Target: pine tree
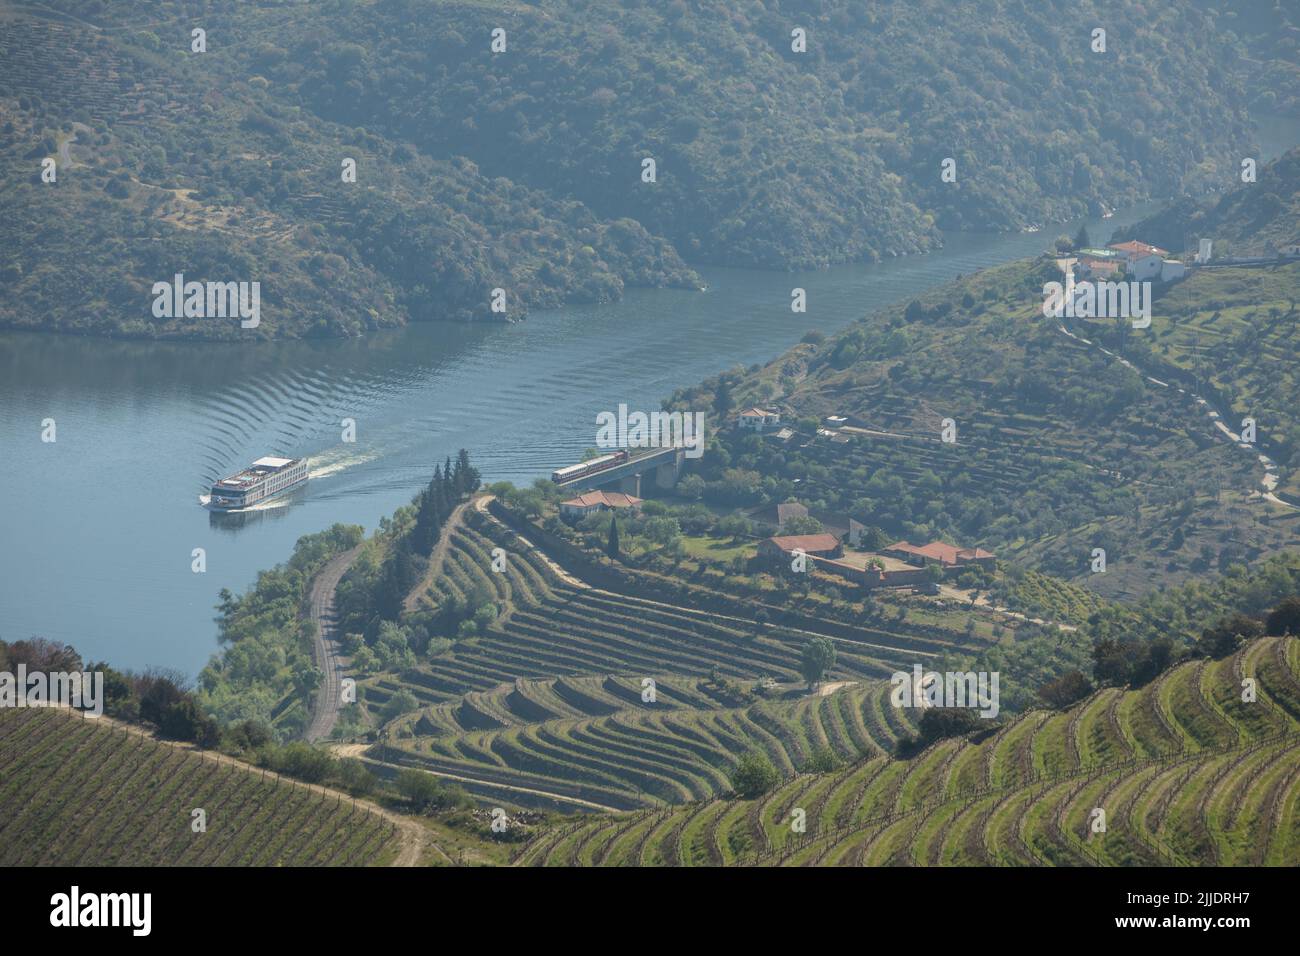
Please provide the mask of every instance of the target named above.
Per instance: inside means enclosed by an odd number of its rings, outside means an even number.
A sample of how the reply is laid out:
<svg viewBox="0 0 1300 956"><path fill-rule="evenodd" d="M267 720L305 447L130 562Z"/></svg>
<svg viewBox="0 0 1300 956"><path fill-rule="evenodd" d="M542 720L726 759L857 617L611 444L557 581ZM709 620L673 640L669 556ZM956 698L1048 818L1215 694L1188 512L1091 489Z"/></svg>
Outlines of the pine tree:
<svg viewBox="0 0 1300 956"><path fill-rule="evenodd" d="M1080 228L1074 239L1073 244L1075 251L1090 247L1091 241L1085 225Z"/></svg>

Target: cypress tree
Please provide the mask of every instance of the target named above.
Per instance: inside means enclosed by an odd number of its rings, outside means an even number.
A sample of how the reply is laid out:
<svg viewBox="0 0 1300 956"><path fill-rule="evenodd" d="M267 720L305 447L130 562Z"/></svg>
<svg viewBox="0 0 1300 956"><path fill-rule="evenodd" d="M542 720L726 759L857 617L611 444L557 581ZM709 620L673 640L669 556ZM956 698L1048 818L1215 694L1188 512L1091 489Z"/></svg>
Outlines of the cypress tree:
<svg viewBox="0 0 1300 956"><path fill-rule="evenodd" d="M617 559L620 554L619 532L615 515L611 514L607 546L607 553L613 559Z"/></svg>
<svg viewBox="0 0 1300 956"><path fill-rule="evenodd" d="M458 453L457 467L460 478L461 485L459 490L464 494L472 494L480 488L480 473L471 465L468 451L462 448Z"/></svg>

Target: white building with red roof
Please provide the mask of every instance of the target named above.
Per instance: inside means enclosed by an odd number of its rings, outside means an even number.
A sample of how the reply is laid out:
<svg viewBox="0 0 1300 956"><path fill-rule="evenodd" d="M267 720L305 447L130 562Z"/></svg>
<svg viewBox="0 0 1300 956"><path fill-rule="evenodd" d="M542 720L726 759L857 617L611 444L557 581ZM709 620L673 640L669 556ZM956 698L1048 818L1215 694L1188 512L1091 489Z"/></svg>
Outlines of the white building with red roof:
<svg viewBox="0 0 1300 956"><path fill-rule="evenodd" d="M563 518L578 519L597 511L625 509L638 510L644 499L619 492L594 490L560 503L560 513Z"/></svg>
<svg viewBox="0 0 1300 956"><path fill-rule="evenodd" d="M770 427L774 427L780 424L780 412L756 407L750 407L740 411L735 422L738 428L761 432Z"/></svg>
<svg viewBox="0 0 1300 956"><path fill-rule="evenodd" d="M1112 244L1108 248L1125 256L1126 262L1126 277L1133 281L1144 281L1160 279L1164 268L1165 258L1169 255L1168 251L1147 243L1135 240Z"/></svg>

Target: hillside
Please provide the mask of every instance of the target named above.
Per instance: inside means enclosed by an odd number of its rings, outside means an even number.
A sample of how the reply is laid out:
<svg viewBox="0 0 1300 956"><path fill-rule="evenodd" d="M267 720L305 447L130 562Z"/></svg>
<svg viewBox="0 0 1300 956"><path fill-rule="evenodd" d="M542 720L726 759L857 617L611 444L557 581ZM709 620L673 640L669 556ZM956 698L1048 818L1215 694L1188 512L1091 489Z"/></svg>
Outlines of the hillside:
<svg viewBox="0 0 1300 956"><path fill-rule="evenodd" d="M1295 866L1300 851L1300 641L1269 637L1247 645L1230 658L1184 663L1140 690L1103 689L1066 712L1032 712L982 738L943 740L909 761L872 757L836 773L795 775L760 799L704 801L669 810L578 819L533 842L517 859L522 865L925 865ZM1243 704L1240 683L1248 676L1258 681L1259 700ZM797 833L792 823L797 808L805 813L806 831ZM1095 831L1097 809L1104 811L1104 832Z"/></svg>
<svg viewBox="0 0 1300 956"><path fill-rule="evenodd" d="M599 219L580 203L483 174L466 158L435 160L365 129L328 123L277 100L263 79L244 73L228 87L187 59L187 45L163 50L155 5L113 4L107 22L140 22L140 31L96 27L0 3L0 72L5 121L0 137L0 163L13 187L0 196L0 208L10 226L0 260L6 295L0 302L0 325L132 337L264 338L342 336L428 319L484 320L522 317L527 310L566 301L605 302L620 296L625 285L699 285L699 280L665 241L651 237L635 221ZM154 318L151 286L178 273L200 281L259 281L263 289L261 323L255 330L213 318ZM40 182L41 159L58 159L56 183ZM490 312L491 289L507 289L504 314ZM342 159L357 161L356 183L342 182ZM227 19L214 14L209 27L216 38ZM206 63L216 72L223 57L214 50ZM189 35L178 22L171 34Z"/></svg>
<svg viewBox="0 0 1300 956"><path fill-rule="evenodd" d="M999 577L998 597L1075 620L1077 625L1034 624L991 605L829 586L822 577L782 587L752 566L723 572L666 542L662 561L649 560L646 522L680 520L696 544L722 532L696 529L689 508L646 501L647 517L620 515L620 558L587 553L580 526L565 530L552 514L554 490L495 485L484 495L465 452L361 545L335 596L347 675L358 680L359 697L335 726L336 749L383 779L403 774L458 787L485 806L525 807L551 815L510 840L523 863L865 863L1222 862L1288 862L1300 851L1292 836L1300 734L1300 645L1291 637L1227 641L1205 658L1205 635L1228 629L1262 635L1262 617L1300 589L1300 561L1288 554L1121 606L1037 572ZM985 715L896 705L890 676L922 668L1000 674L995 711ZM1111 828L1105 846L1093 845L1082 828L1093 806L1106 808ZM1050 683L1073 672L1081 689L1045 710ZM749 794L740 774L757 760L771 777ZM831 649L814 682L807 668L809 647ZM805 809L809 830L794 838L787 822L792 808ZM266 577L237 605L254 608L265 599ZM1257 702L1239 697L1245 676L1259 682ZM298 550L321 554L326 536ZM1170 808L1187 787L1197 799ZM1287 617L1267 620L1281 634Z"/></svg>
<svg viewBox="0 0 1300 956"><path fill-rule="evenodd" d="M774 405L799 427L799 436L784 444L723 429L717 445L697 463L706 502L749 506L794 498L813 508L845 514L882 529L889 540L943 540L976 544L1016 563L1084 584L1110 597L1132 597L1205 571L1259 558L1299 543L1294 513L1259 497L1265 472L1255 456L1234 446L1190 394L1170 385L1159 369L1143 375L1124 359L1145 354L1152 330L1110 329L1101 321L1044 319L1042 286L1061 277L1051 258L1011 264L957 281L923 299L864 319L825 341L804 343L763 368L729 373L673 395L672 406L685 409L741 408L750 403ZM850 427L834 440L815 433L815 422L828 415L846 416ZM1089 559L1093 548L1106 549L1107 573L1092 574ZM942 441L942 420L954 421L956 442ZM1152 315L1162 316L1165 301L1157 296Z"/></svg>
<svg viewBox="0 0 1300 956"><path fill-rule="evenodd" d="M1218 0L1195 0L1196 4L1215 16L1219 26L1233 31L1244 41L1250 54L1252 77L1250 85L1254 104L1263 112L1300 117L1300 8L1286 0L1251 3L1223 3Z"/></svg>
<svg viewBox="0 0 1300 956"><path fill-rule="evenodd" d="M110 719L86 720L64 710L0 708L0 866L351 866L392 864L409 841L395 817L370 804L356 801L339 792L299 783L213 753L162 742ZM193 830L195 809L205 810L205 832Z"/></svg>
<svg viewBox="0 0 1300 956"><path fill-rule="evenodd" d="M202 14L207 52L190 52L193 11L187 4L55 0L46 5L0 4L1 166L15 186L0 197L11 240L0 248L0 325L119 336L233 338L352 335L422 319L496 320L564 301L608 302L630 285L696 287L700 281L686 261L783 269L876 259L933 248L941 228L1015 229L1159 196L1222 188L1249 142L1241 44L1200 11L1158 3L1096 0L1081 17L1078 5L991 0L887 4L869 9L847 0L807 7L713 2L659 6L429 2L331 3L327 9L265 1ZM254 331L218 319L155 319L149 289L179 272L199 281L260 281L263 323ZM1089 51L1091 21L1109 24L1108 53ZM41 160L57 159L57 183L40 182ZM807 30L807 53L789 49L794 26ZM957 182L941 182L940 162L956 160ZM506 30L506 51L490 53L492 30ZM345 157L357 160L356 183L340 179ZM656 182L640 181L646 157L656 159ZM488 306L495 288L505 290L504 313Z"/></svg>
<svg viewBox="0 0 1300 956"><path fill-rule="evenodd" d="M1116 231L1114 241L1120 241L1138 237L1176 253L1196 250L1200 239L1213 239L1215 257L1238 257L1268 255L1278 248L1300 244L1300 148L1294 148L1273 162L1257 167L1257 182L1242 185L1238 179L1234 188L1212 200L1184 198L1126 229Z"/></svg>
<svg viewBox="0 0 1300 956"><path fill-rule="evenodd" d="M1176 379L1207 400L1234 432L1240 431L1243 417L1255 418L1261 450L1281 465L1277 493L1294 504L1300 504L1300 431L1292 414L1300 396L1292 361L1300 342L1297 303L1300 299L1300 262L1255 265L1233 264L1232 259L1266 256L1300 245L1300 149L1295 149L1260 169L1257 183L1241 185L1217 200L1197 202L1185 200L1117 235L1117 239L1144 235L1172 250L1194 249L1202 238L1213 240L1212 267L1196 271L1159 298L1153 311L1150 335L1130 340L1128 356L1143 366Z"/></svg>

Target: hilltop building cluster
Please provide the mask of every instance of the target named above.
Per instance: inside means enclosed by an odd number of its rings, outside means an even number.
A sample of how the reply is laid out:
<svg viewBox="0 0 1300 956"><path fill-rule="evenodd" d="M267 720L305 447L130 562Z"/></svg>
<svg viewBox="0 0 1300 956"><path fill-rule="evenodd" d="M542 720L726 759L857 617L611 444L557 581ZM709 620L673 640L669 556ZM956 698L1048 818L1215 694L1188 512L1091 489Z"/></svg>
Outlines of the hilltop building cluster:
<svg viewBox="0 0 1300 956"><path fill-rule="evenodd" d="M1137 239L1121 243L1115 243L1103 248L1086 248L1078 250L1075 258L1068 264L1077 282L1099 279L1114 280L1122 276L1129 281L1145 281L1176 282L1187 276L1187 265L1171 256L1168 251Z"/></svg>
<svg viewBox="0 0 1300 956"><path fill-rule="evenodd" d="M814 567L867 588L892 587L911 587L930 593L937 593L939 580L972 567L977 567L990 571L996 569L996 555L979 547L959 547L937 540L918 546L904 540L875 551L846 550L840 536L830 531L815 534L777 535L766 538L758 544L758 556L773 566L785 567L801 554Z"/></svg>

